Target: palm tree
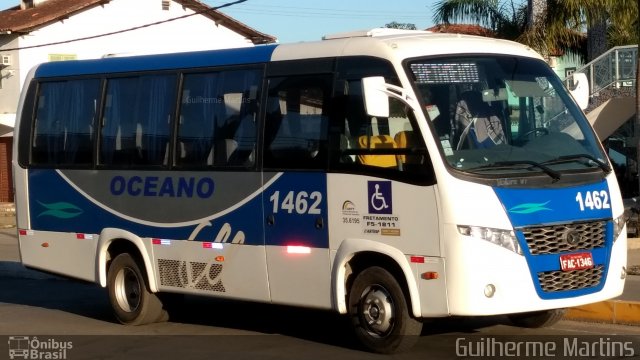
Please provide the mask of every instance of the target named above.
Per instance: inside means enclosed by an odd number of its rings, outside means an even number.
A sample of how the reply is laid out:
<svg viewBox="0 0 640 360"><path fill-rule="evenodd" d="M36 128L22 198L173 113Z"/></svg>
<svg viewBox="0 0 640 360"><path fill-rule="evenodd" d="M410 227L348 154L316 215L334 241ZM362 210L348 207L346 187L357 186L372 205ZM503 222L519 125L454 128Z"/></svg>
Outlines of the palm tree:
<svg viewBox="0 0 640 360"><path fill-rule="evenodd" d="M580 23L576 22L571 23L567 22L562 26L549 22L546 15L550 12L545 1L537 0L516 3L512 0L507 1L495 0L441 0L434 5L434 11L433 22L449 24L449 23L468 22L489 28L500 38L517 41L527 45L544 55L554 54L560 50L568 50L578 53L583 36L578 32ZM535 8L539 11L531 11Z"/></svg>
<svg viewBox="0 0 640 360"><path fill-rule="evenodd" d="M612 12L621 10L615 5L629 0L547 0L547 13L544 18L545 26L556 28L570 27L582 31L587 30L587 61L592 60L599 55L607 51L609 47L607 41L607 18Z"/></svg>
<svg viewBox="0 0 640 360"><path fill-rule="evenodd" d="M608 42L609 47L622 45L637 44L640 39L640 35L638 31L640 31L638 19L638 9L640 1L622 0L612 3L611 19L609 23L607 34Z"/></svg>
<svg viewBox="0 0 640 360"><path fill-rule="evenodd" d="M433 21L437 24L465 23L470 23L482 26L488 28L500 38L514 40L524 31L526 24L526 7L516 6L513 1L509 4L503 3L497 0L441 0L434 5L434 10Z"/></svg>

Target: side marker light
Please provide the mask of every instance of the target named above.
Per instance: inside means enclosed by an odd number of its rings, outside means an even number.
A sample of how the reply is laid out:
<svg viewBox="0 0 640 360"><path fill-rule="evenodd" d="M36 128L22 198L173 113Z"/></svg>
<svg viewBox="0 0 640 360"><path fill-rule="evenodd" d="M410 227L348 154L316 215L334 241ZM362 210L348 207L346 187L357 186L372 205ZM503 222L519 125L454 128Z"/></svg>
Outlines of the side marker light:
<svg viewBox="0 0 640 360"><path fill-rule="evenodd" d="M421 274L421 278L425 280L431 280L438 279L439 275L438 272L426 272Z"/></svg>

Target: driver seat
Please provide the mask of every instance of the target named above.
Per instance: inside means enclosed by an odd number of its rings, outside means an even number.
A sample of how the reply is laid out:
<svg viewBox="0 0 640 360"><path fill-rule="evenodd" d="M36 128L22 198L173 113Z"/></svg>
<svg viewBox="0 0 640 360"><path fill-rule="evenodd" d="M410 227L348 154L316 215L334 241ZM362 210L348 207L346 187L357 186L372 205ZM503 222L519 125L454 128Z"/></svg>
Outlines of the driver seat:
<svg viewBox="0 0 640 360"><path fill-rule="evenodd" d="M468 91L462 93L456 107L455 119L457 127L461 131L458 143L456 149L459 150L463 148L488 148L500 144L506 143L506 139L502 122L493 109L487 103L483 101L481 92L475 91Z"/></svg>

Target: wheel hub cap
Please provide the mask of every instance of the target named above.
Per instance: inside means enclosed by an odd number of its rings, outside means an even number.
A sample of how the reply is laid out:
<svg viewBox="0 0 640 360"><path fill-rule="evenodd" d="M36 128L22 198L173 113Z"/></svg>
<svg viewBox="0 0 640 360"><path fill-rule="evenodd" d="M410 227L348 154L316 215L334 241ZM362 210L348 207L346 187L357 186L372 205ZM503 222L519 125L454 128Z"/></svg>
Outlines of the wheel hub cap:
<svg viewBox="0 0 640 360"><path fill-rule="evenodd" d="M378 334L384 334L391 328L394 315L393 312L393 304L389 295L383 288L373 288L368 290L363 299L362 315L370 330Z"/></svg>

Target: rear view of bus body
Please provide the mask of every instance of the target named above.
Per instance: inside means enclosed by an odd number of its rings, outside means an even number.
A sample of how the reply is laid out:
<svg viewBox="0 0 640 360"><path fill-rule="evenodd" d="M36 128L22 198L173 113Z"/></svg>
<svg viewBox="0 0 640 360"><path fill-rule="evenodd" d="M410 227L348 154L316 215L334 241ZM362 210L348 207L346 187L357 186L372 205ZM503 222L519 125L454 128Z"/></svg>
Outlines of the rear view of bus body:
<svg viewBox="0 0 640 360"><path fill-rule="evenodd" d="M563 308L605 300L622 294L626 272L626 239L620 190L602 147L577 104L539 55L516 43L477 37L379 29L372 31L329 36L319 42L212 51L39 64L28 76L19 106L13 162L21 256L25 266L106 285L117 320L128 325L167 320L168 294L194 294L333 310L350 317L356 337L370 351L386 353L408 349L420 333L422 318L508 314L517 325L538 327L560 320Z"/></svg>

